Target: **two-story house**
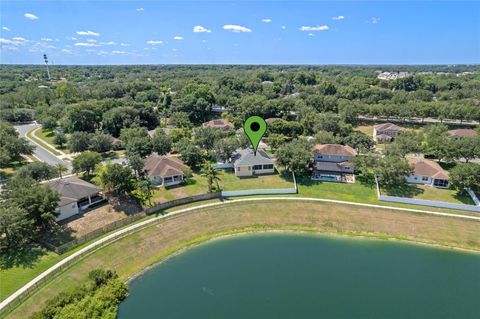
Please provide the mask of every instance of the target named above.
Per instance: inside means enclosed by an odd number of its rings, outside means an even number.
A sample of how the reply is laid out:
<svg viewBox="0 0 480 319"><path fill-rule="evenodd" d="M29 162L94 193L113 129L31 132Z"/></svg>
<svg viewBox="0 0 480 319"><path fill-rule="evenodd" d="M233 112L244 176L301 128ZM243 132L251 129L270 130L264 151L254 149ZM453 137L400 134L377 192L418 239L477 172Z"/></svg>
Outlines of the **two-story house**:
<svg viewBox="0 0 480 319"><path fill-rule="evenodd" d="M357 154L355 150L349 146L337 144L318 144L314 146L313 153L314 157L313 164L313 172L312 179L324 181L343 182L347 182L354 183L354 167L352 161L353 157Z"/></svg>
<svg viewBox="0 0 480 319"><path fill-rule="evenodd" d="M403 128L399 126L392 123L385 123L381 124L378 124L374 126L373 133L373 140L379 143L391 142L396 136L404 130Z"/></svg>

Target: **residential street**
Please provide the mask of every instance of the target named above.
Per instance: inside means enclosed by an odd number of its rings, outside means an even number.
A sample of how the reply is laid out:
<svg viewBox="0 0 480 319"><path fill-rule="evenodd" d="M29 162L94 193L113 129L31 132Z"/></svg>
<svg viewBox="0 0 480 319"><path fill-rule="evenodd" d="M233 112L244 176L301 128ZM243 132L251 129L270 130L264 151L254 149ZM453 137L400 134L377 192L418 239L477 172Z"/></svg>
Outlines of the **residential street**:
<svg viewBox="0 0 480 319"><path fill-rule="evenodd" d="M29 131L35 128L40 127L40 124L34 123L19 125L15 126L15 128L18 132L20 137L26 138L32 145L36 146L34 154L38 159L51 165L63 164L71 171L71 164L69 161L65 161L57 157L48 151L40 145L29 139L26 135Z"/></svg>

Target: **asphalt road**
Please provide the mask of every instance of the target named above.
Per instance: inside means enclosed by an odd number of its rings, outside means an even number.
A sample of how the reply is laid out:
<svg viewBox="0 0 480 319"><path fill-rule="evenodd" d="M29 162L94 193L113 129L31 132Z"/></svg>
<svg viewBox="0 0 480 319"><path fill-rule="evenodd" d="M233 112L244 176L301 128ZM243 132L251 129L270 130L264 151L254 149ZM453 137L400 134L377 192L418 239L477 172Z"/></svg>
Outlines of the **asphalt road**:
<svg viewBox="0 0 480 319"><path fill-rule="evenodd" d="M35 123L29 123L31 124L16 125L15 128L19 134L20 137L24 137L28 140L30 144L34 145L36 147L34 153L34 154L38 159L51 165L64 164L70 171L71 167L71 163L69 161L65 161L57 157L48 151L40 145L29 139L26 135L29 131L42 125Z"/></svg>

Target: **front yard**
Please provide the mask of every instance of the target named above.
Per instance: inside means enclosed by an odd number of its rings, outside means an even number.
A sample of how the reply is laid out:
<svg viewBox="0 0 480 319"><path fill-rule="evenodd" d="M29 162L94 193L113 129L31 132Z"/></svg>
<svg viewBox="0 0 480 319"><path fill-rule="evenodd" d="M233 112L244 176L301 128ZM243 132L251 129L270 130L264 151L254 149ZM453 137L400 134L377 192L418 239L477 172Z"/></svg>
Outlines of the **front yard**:
<svg viewBox="0 0 480 319"><path fill-rule="evenodd" d="M42 140L52 145L58 149L59 150L67 154L70 153L70 152L66 146L66 144L61 147L55 144L54 140L55 136L55 132L53 130L49 129L38 129L33 135ZM43 143L42 146L44 146Z"/></svg>

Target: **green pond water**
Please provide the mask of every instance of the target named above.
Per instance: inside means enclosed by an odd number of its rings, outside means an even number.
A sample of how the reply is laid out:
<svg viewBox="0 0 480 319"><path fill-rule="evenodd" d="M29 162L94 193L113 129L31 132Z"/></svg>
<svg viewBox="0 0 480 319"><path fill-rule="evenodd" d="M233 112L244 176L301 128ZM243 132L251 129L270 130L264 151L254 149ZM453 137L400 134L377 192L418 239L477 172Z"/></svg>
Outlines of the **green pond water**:
<svg viewBox="0 0 480 319"><path fill-rule="evenodd" d="M415 245L372 240L335 238L314 235L269 233L253 235L244 235L218 240L195 247L173 257L149 270L130 283L130 295L120 306L119 319L148 318L318 318L480 318L480 255Z"/></svg>

